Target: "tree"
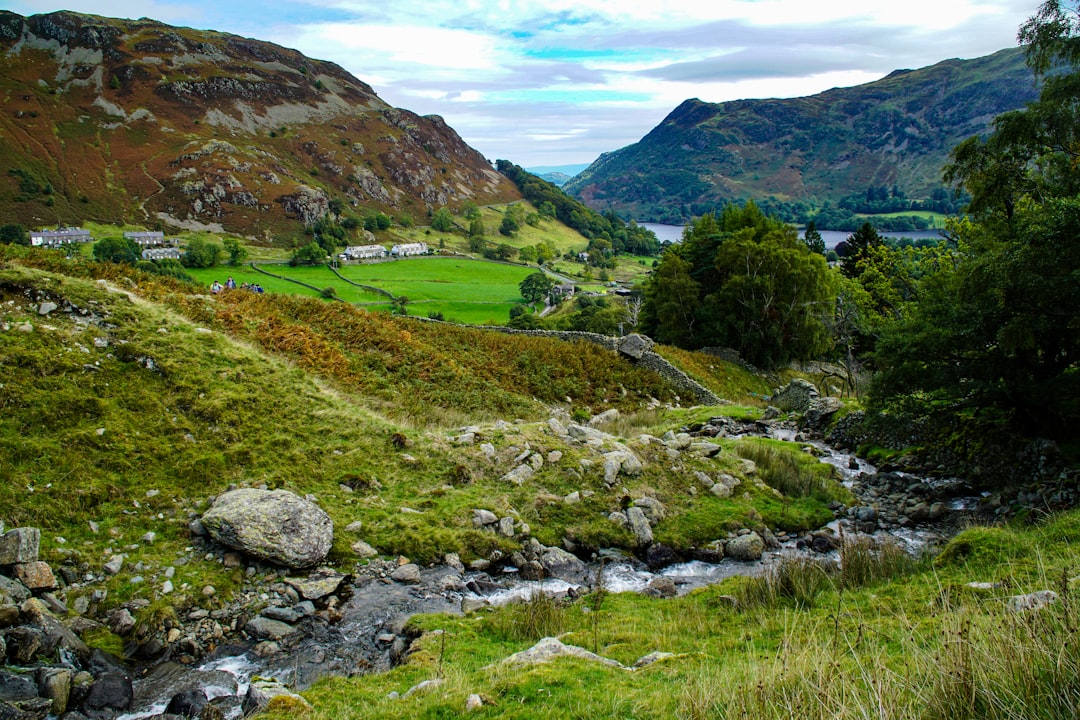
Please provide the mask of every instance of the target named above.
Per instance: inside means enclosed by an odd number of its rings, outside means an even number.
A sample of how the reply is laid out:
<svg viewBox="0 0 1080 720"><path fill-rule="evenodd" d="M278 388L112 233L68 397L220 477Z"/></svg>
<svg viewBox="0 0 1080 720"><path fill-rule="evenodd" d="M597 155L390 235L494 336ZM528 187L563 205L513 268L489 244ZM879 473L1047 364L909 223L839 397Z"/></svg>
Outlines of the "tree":
<svg viewBox="0 0 1080 720"><path fill-rule="evenodd" d="M480 218L475 218L470 221L469 230L470 246L471 248L471 241L478 238L483 239L485 232L484 224ZM479 252L479 249L474 249L473 252Z"/></svg>
<svg viewBox="0 0 1080 720"><path fill-rule="evenodd" d="M512 236L519 230L520 226L513 213L508 211L504 215L499 228L500 235L508 236Z"/></svg>
<svg viewBox="0 0 1080 720"><path fill-rule="evenodd" d="M317 265L324 262L327 254L323 248L316 242L311 242L306 245L299 247L295 249L289 263L294 266L299 265Z"/></svg>
<svg viewBox="0 0 1080 720"><path fill-rule="evenodd" d="M134 265L141 257L139 246L134 240L117 236L110 236L97 241L93 248L93 256L95 260L106 262L123 263Z"/></svg>
<svg viewBox="0 0 1080 720"><path fill-rule="evenodd" d="M1043 80L1039 98L1024 109L999 115L986 139L972 138L955 147L944 178L970 192L970 220L950 223L949 234L955 248L945 248L934 271L925 273L918 287L918 300L905 317L883 331L874 357L879 368L870 397L877 406L1009 424L1023 431L1074 439L1080 426L1080 265L1080 166L1076 163L1080 153L1080 31L1075 4L1049 0L1020 28L1019 39L1027 44L1028 63ZM1055 65L1065 68L1060 74L1046 74Z"/></svg>
<svg viewBox="0 0 1080 720"><path fill-rule="evenodd" d="M826 252L826 247L824 241L813 220L810 220L807 224L804 233L804 242L811 251L824 256Z"/></svg>
<svg viewBox="0 0 1080 720"><path fill-rule="evenodd" d="M0 226L0 244L7 244L30 245L29 235L25 227L21 224L9 223Z"/></svg>
<svg viewBox="0 0 1080 720"><path fill-rule="evenodd" d="M519 285L519 289L523 298L530 303L540 302L546 299L555 285L554 279L542 272L537 271L527 276Z"/></svg>
<svg viewBox="0 0 1080 720"><path fill-rule="evenodd" d="M691 265L674 251L665 254L645 290L645 303L642 313L642 321L645 331L661 343L688 346L694 342L696 321L695 309L700 300L700 284L690 276Z"/></svg>
<svg viewBox="0 0 1080 720"><path fill-rule="evenodd" d="M197 236L188 241L185 252L181 259L185 267L196 268L207 268L215 266L218 262L222 249L221 245L201 237Z"/></svg>
<svg viewBox="0 0 1080 720"><path fill-rule="evenodd" d="M454 228L454 221L450 212L446 207L442 207L433 214L431 221L431 228L440 232L451 232Z"/></svg>
<svg viewBox="0 0 1080 720"><path fill-rule="evenodd" d="M841 256L841 272L848 277L856 277L858 273L858 261L872 248L883 245L883 240L871 223L865 222L859 228L846 239L846 250Z"/></svg>
<svg viewBox="0 0 1080 720"><path fill-rule="evenodd" d="M228 237L223 240L223 245L224 251L229 255L229 265L236 266L240 264L248 257L248 251L236 238Z"/></svg>

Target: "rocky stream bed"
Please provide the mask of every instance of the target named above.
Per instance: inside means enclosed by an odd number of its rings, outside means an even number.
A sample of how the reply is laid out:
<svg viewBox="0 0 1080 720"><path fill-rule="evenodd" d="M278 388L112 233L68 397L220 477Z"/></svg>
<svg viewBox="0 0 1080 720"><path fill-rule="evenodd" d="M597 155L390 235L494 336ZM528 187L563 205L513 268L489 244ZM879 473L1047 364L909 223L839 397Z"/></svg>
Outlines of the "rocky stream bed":
<svg viewBox="0 0 1080 720"><path fill-rule="evenodd" d="M546 547L528 536L519 553L464 565L452 554L437 566L421 567L406 560L371 558L348 574L326 567L306 574L248 558L217 544L197 522L191 527L194 551L247 570L245 590L216 610L195 609L168 620L157 630L136 627L135 617L147 601L134 600L104 613L104 593L84 594L69 608L64 591L86 579L64 566L57 577L38 557L39 531L21 527L0 535L0 659L0 720L175 717L232 718L257 710L275 696L302 691L320 677L383 672L407 656L412 639L406 621L416 613L469 613L485 606L524 600L535 592L574 597L601 585L609 592L640 592L666 598L735 575L760 574L785 554L802 553L836 560L839 534L865 533L899 540L913 553L937 543L975 515L992 516L998 506L991 497L977 495L959 478L922 478L898 471L882 472L849 452L830 447L816 433L782 421L742 422L720 417L668 440L689 448L719 436L759 435L792 442L836 467L858 501L850 506L834 505L835 521L815 532L791 535L747 528L686 555L653 542L635 554L606 550L583 559L563 548ZM128 642L125 661L88 647L79 636L103 625ZM474 524L514 533L514 525L483 511L477 509ZM643 501L639 513L647 523L651 508Z"/></svg>

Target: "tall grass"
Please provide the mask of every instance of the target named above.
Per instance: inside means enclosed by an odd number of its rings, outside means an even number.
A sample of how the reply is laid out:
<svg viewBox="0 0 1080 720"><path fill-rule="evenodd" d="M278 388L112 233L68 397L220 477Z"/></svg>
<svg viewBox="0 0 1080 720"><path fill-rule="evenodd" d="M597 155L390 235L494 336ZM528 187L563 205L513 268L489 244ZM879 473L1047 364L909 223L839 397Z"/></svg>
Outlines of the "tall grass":
<svg viewBox="0 0 1080 720"><path fill-rule="evenodd" d="M752 461L757 465L758 474L765 483L787 497L827 500L839 497L839 485L833 476L830 467L805 454L791 448L778 446L768 441L746 440L736 445L736 452L739 456Z"/></svg>

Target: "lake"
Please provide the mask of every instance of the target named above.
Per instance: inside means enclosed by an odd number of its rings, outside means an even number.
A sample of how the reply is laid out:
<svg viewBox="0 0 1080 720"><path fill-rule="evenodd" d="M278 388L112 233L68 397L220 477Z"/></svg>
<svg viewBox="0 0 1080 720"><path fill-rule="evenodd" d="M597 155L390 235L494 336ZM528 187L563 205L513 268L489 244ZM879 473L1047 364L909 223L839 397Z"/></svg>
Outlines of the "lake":
<svg viewBox="0 0 1080 720"><path fill-rule="evenodd" d="M681 240L684 226L653 223L637 223L642 227L652 230L660 241L677 242ZM878 233L883 237L897 238L906 237L914 240L923 239L937 239L941 237L940 230L933 229L901 232L884 232ZM852 234L851 232L841 231L821 230L820 232L827 248L832 249ZM802 230L798 235L802 239Z"/></svg>

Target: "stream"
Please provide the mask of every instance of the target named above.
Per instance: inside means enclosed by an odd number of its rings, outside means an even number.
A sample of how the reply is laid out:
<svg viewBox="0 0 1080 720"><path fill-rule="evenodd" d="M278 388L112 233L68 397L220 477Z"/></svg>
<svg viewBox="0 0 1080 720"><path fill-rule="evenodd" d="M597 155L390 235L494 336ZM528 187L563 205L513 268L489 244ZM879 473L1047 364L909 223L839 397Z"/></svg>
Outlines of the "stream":
<svg viewBox="0 0 1080 720"><path fill-rule="evenodd" d="M319 616L304 618L298 626L304 639L282 651L258 657L251 646L222 646L195 668L171 662L159 664L134 683L136 711L120 716L121 720L139 720L163 713L171 697L185 688L200 687L227 718L241 718L243 697L253 676L273 677L299 692L323 676L346 676L384 672L406 653L410 639L404 630L408 618L419 613L458 613L475 607L523 601L540 591L554 597L574 597L590 591L592 586L554 578L535 581L520 579L514 567L493 573L468 571L446 565L422 569L418 584L399 583L375 573L355 579L333 622ZM906 487L904 497L948 498L934 501L945 506L952 519L975 507L979 498L955 494L966 486L958 481L931 481L900 473L879 474L873 465L848 453L801 435L797 429L780 424L758 425L744 433L796 443L836 468L843 483L863 502L826 527L834 533L868 532L879 539L893 538L913 554L945 538L937 522L893 522L886 513L878 517L870 506L888 495L891 488ZM792 535L780 537L757 563L725 559L715 563L692 560L652 571L637 558L617 551L604 551L589 564L590 576L609 592L643 592L660 577L671 581L678 595L736 575L760 575L786 554L801 553L838 560L836 549L816 547Z"/></svg>

